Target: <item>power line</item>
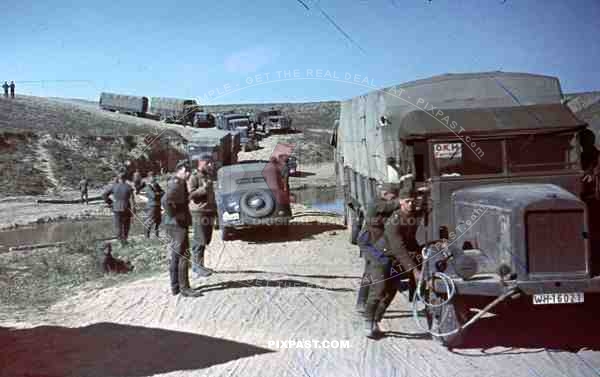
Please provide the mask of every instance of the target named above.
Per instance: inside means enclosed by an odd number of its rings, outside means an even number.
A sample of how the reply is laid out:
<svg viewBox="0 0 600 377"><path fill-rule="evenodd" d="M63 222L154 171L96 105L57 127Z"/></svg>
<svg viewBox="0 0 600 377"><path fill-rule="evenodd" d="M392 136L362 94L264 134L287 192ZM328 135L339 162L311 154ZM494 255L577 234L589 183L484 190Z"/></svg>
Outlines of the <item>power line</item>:
<svg viewBox="0 0 600 377"><path fill-rule="evenodd" d="M313 4L319 11L328 21L330 23L352 44L359 49L362 53L366 54L366 52L348 33L341 28L326 11L321 8L317 0ZM309 11L310 9L306 3L302 0L296 0Z"/></svg>

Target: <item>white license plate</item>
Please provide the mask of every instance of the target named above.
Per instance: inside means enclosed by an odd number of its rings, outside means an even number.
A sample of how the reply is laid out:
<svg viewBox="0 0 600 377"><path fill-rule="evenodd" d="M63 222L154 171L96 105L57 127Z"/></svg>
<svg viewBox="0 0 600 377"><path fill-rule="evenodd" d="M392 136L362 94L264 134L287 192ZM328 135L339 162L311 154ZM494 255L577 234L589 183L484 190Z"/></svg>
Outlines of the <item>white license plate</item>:
<svg viewBox="0 0 600 377"><path fill-rule="evenodd" d="M584 292L576 292L574 293L555 293L533 294L533 305L556 304L567 304L584 303Z"/></svg>
<svg viewBox="0 0 600 377"><path fill-rule="evenodd" d="M224 212L223 215L223 219L224 221L239 220L239 213L230 213Z"/></svg>

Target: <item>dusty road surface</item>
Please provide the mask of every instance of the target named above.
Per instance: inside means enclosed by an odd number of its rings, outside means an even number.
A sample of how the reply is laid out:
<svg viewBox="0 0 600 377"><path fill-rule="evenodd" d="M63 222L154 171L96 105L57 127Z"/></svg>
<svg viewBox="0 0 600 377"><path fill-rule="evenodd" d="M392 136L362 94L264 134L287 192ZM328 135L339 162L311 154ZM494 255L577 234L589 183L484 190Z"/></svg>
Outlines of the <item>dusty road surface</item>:
<svg viewBox="0 0 600 377"><path fill-rule="evenodd" d="M52 306L50 310L26 323L8 321L0 322L0 377L33 376L233 376L369 376L459 376L522 377L598 376L600 372L600 346L598 306L560 306L537 308L533 315L521 314L529 305L516 305L504 315L483 319L472 331L466 348L448 350L437 343L414 324L406 297L399 295L381 323L386 336L378 341L368 340L361 334L361 322L353 311L361 269L357 250L348 243L348 233L336 219L321 217L298 217L289 237L257 232L242 234L240 239L223 243L216 232L208 251L207 265L218 272L207 278L196 281L195 297L170 296L166 266L164 272L107 288L98 288L92 284L78 289L75 295ZM304 348L276 347L290 340L303 343Z"/></svg>

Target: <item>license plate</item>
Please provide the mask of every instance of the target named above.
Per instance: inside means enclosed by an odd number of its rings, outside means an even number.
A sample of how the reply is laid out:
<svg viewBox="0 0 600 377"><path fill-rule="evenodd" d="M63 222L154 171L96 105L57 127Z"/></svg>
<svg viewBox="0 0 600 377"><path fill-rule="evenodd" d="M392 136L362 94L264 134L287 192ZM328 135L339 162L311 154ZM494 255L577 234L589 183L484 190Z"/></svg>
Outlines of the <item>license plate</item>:
<svg viewBox="0 0 600 377"><path fill-rule="evenodd" d="M223 215L223 219L224 221L239 220L239 213L231 213L224 212Z"/></svg>
<svg viewBox="0 0 600 377"><path fill-rule="evenodd" d="M584 303L584 292L576 292L574 293L555 293L533 294L533 305L556 304L569 304Z"/></svg>

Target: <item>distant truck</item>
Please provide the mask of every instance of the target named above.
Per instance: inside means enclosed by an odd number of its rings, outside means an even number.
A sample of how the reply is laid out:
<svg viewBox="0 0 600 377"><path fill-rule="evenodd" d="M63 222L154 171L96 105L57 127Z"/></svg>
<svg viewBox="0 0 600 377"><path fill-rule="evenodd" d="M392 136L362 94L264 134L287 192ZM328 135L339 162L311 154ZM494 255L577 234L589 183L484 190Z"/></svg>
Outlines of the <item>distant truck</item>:
<svg viewBox="0 0 600 377"><path fill-rule="evenodd" d="M116 112L163 121L171 123L176 123L185 125L194 123L195 114L202 111L196 100L161 97L156 97L134 96L104 92L100 94L99 107L104 110Z"/></svg>
<svg viewBox="0 0 600 377"><path fill-rule="evenodd" d="M188 143L187 148L189 159L192 163L192 167L196 167L196 161L203 159L209 156L214 165L215 171L222 167L237 163L238 159L237 155L240 150L240 139L238 134L234 132L226 131L215 129L196 129Z"/></svg>
<svg viewBox="0 0 600 377"><path fill-rule="evenodd" d="M202 111L200 112L195 112L192 126L198 128L211 128L215 127L215 118L213 114Z"/></svg>
<svg viewBox="0 0 600 377"><path fill-rule="evenodd" d="M216 127L219 129L239 132L240 140L244 151L248 151L256 149L258 145L249 115L230 113L228 114L219 114L216 119Z"/></svg>
<svg viewBox="0 0 600 377"><path fill-rule="evenodd" d="M100 108L104 110L142 117L145 116L148 111L149 101L147 97L135 96L104 92L100 94L99 104Z"/></svg>
<svg viewBox="0 0 600 377"><path fill-rule="evenodd" d="M282 110L272 109L268 111L263 111L256 114L255 117L257 124L261 127L263 132L268 133L275 130L284 131L290 131L292 128L292 119L288 116L283 114Z"/></svg>
<svg viewBox="0 0 600 377"><path fill-rule="evenodd" d="M597 298L600 292L600 265L598 245L592 247L600 235L589 225L597 213L589 213L587 206L580 198L582 175L578 137L587 126L564 105L559 80L554 77L520 73L489 72L438 76L376 91L342 102L339 122L332 139L335 149L338 184L345 191L346 217L353 224L352 240L354 244L367 207L377 196L377 182L384 181L410 185L416 193L414 198L423 220L412 224L418 227L419 248L414 258L422 270L422 284L431 288L415 297L415 302L428 302L426 313L428 329L434 337L450 347L461 343L465 328L503 301L510 306L513 299L520 298L534 307L551 304L578 304Z"/></svg>

